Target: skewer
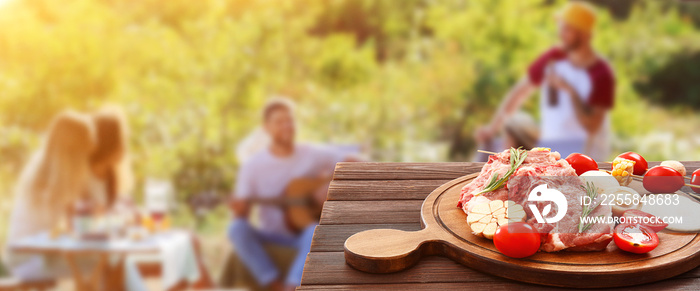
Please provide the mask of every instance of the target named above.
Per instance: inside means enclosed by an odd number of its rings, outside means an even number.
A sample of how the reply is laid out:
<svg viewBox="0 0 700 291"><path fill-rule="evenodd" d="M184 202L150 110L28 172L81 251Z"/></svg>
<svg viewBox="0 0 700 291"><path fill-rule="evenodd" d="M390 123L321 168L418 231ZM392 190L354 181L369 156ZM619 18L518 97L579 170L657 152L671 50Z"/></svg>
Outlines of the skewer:
<svg viewBox="0 0 700 291"><path fill-rule="evenodd" d="M482 153L489 154L493 155L498 153L487 151L481 150L477 150L477 152ZM700 186L693 185L689 184L684 184L687 186L691 187L700 188ZM688 180L692 180L692 178L691 177L683 176L684 179ZM636 177L643 178L643 176L633 175L631 176ZM612 164L612 162L606 161L605 161L601 163L605 163Z"/></svg>
<svg viewBox="0 0 700 291"><path fill-rule="evenodd" d="M688 180L692 180L692 178L687 176L683 176L684 179ZM612 164L612 162L606 161L605 161L601 163L605 163Z"/></svg>
<svg viewBox="0 0 700 291"><path fill-rule="evenodd" d="M695 185L687 183L686 183L683 185L693 188L700 188L700 185ZM631 176L635 178L642 179L645 177L637 175L632 174ZM607 170L601 170L604 171L607 173L611 174L611 171Z"/></svg>
<svg viewBox="0 0 700 291"><path fill-rule="evenodd" d="M493 155L498 153L487 151L481 150L477 150L477 152L482 153L489 154ZM686 183L683 185L693 188L700 188L700 185L695 185L687 183ZM632 174L631 176L635 178L643 179L643 176L636 175ZM608 170L601 170L609 173L611 172ZM689 179L691 179L687 177L685 177L683 178ZM610 162L604 162L607 163L612 163Z"/></svg>

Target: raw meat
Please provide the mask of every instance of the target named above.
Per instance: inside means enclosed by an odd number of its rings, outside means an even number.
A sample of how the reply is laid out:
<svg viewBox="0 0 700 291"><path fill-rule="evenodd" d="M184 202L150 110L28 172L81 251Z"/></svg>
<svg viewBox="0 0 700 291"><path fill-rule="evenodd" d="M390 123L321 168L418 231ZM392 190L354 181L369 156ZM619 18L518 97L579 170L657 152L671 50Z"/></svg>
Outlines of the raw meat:
<svg viewBox="0 0 700 291"><path fill-rule="evenodd" d="M577 251L595 251L605 249L612 238L613 223L596 223L580 234L578 229L583 208L580 201L581 197L586 195L583 184L571 166L555 152L538 150L529 152L527 157L521 166L509 179L506 185L498 190L475 196L489 180L492 174L497 173L501 176L510 168L510 152L506 151L490 156L478 177L463 187L459 205L466 214L476 205L493 200L511 200L522 205L528 215L528 223L532 224L542 235L542 245L540 250L547 252L554 252L562 250ZM534 187L547 183L549 189L554 188L560 191L566 197L568 209L563 219L556 223L537 223L527 204L536 204L538 209L542 209L550 203L554 214L557 210L555 204L546 201L528 202L528 196ZM613 214L610 205L600 205L588 217L597 217L608 218Z"/></svg>
<svg viewBox="0 0 700 291"><path fill-rule="evenodd" d="M501 178L510 168L509 160L511 153L507 150L495 155L491 155L478 176L468 184L463 187L458 207L463 207L466 214L476 203L469 203L475 194L482 190L488 182L493 174L498 174ZM559 153L546 151L530 151L524 162L515 174L518 175L518 172L523 171L523 175L538 175L538 173L542 173L544 167L557 163L564 163L573 170L565 160L559 160ZM507 200L508 195L507 186L478 196L489 198L489 200ZM529 193L522 193L526 197Z"/></svg>

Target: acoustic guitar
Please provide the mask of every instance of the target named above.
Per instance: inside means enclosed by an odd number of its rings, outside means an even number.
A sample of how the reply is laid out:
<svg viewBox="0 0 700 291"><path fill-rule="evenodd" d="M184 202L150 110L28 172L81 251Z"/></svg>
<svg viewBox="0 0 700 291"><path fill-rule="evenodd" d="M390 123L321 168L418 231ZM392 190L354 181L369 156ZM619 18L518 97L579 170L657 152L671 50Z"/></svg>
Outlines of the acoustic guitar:
<svg viewBox="0 0 700 291"><path fill-rule="evenodd" d="M255 198L248 200L252 203L264 205L272 205L280 207L284 213L286 225L295 233L299 233L313 223L317 223L320 219L323 204L326 199L330 178L299 178L291 181L285 189L282 197L265 199Z"/></svg>
<svg viewBox="0 0 700 291"><path fill-rule="evenodd" d="M313 223L318 223L320 219L323 205L326 199L330 180L326 178L317 178L315 179L301 178L290 182L286 188L285 193L285 198L297 203L288 204L284 207L286 220L289 228L295 232L300 232Z"/></svg>

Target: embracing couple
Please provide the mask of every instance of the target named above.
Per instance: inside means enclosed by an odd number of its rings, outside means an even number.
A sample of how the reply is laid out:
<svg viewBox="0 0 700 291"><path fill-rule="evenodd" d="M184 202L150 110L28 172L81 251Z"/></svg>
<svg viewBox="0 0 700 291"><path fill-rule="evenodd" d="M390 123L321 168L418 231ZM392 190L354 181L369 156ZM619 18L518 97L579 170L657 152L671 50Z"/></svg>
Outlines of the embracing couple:
<svg viewBox="0 0 700 291"><path fill-rule="evenodd" d="M118 107L106 107L96 112L88 114L74 111L66 111L59 114L54 118L39 147L23 170L15 190L13 211L9 220L9 228L6 246L41 233L61 233L72 227L69 222L75 217L80 206L90 205L91 211L103 214L118 205L134 207L126 195L131 191L131 174L128 165L128 133L125 116ZM13 277L26 282L53 279L69 275L71 269L60 254L49 254L43 255L12 252L12 248L6 248L2 257ZM120 290L147 290L135 262L127 259L124 265L124 282L114 282L124 287ZM76 263L83 272L97 268L98 259L82 255ZM208 275L200 262L201 282L194 282L194 287L198 284L212 286Z"/></svg>

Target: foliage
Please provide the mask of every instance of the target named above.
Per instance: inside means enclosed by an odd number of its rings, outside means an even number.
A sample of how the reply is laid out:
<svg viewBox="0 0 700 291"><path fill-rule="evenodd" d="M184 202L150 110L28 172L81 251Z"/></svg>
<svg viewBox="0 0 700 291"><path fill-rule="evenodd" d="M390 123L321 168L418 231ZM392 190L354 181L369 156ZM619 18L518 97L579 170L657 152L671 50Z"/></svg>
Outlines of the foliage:
<svg viewBox="0 0 700 291"><path fill-rule="evenodd" d="M700 85L697 80L700 80L700 67L697 66L700 64L700 52L694 52L690 54L686 52L682 52L673 56L663 67L651 72L647 80L639 80L637 83L640 92L649 92L649 99L658 104L674 104L684 106L690 106L696 108L700 108Z"/></svg>
<svg viewBox="0 0 700 291"><path fill-rule="evenodd" d="M57 1L45 0L8 1L0 9L0 121L0 187L6 194L51 117L67 107L91 111L106 103L121 104L128 113L132 135L131 145L136 175L141 179L152 176L170 178L179 183L180 197L213 188L225 194L234 182L236 164L234 145L259 124L259 108L271 94L287 95L298 101L302 140L365 145L374 160L420 161L468 160L474 151L473 129L488 120L510 86L523 75L528 63L557 40L552 15L564 1L431 1L299 0L295 1L235 0L170 1L90 0ZM668 9L669 3L638 0L621 20L601 10L595 45L611 61L617 75L617 101L612 117L617 149L649 151L649 158L700 159L692 125L700 121L694 112L673 107L655 108L646 99L667 97L673 78L652 77L677 61L679 55L696 56L700 50L700 32L683 9ZM691 90L675 96L681 105L698 96ZM537 116L536 97L525 103L525 109ZM688 58L689 67L698 67L697 58Z"/></svg>

